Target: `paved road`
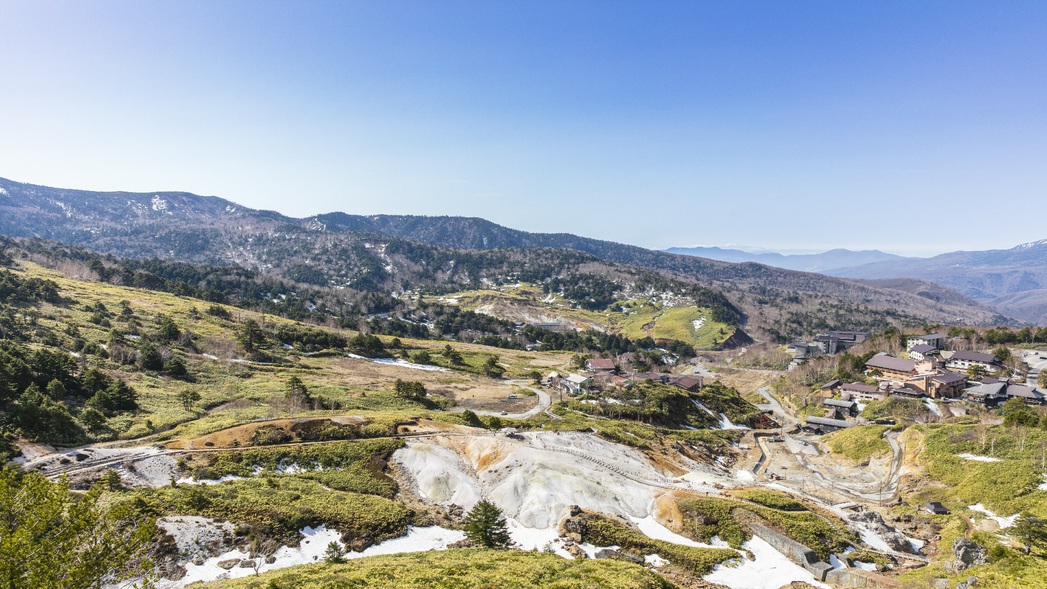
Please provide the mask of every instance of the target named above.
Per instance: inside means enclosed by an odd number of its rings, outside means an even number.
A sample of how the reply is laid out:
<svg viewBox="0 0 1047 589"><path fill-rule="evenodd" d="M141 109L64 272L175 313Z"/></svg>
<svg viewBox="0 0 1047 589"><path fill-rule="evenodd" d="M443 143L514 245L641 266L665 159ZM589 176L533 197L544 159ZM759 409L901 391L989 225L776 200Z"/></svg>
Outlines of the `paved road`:
<svg viewBox="0 0 1047 589"><path fill-rule="evenodd" d="M800 424L799 420L790 415L772 395L769 387L762 387L757 392L767 400L772 409L772 414L779 419L784 427L789 428Z"/></svg>
<svg viewBox="0 0 1047 589"><path fill-rule="evenodd" d="M701 362L697 362L693 367L691 371L693 375L701 376L707 378L714 378L718 376L717 374L711 371Z"/></svg>
<svg viewBox="0 0 1047 589"><path fill-rule="evenodd" d="M1023 354L1023 360L1030 366L1030 370L1027 376L1027 384L1034 387L1038 385L1038 379L1040 372L1047 369L1047 352L1041 351L1028 351Z"/></svg>

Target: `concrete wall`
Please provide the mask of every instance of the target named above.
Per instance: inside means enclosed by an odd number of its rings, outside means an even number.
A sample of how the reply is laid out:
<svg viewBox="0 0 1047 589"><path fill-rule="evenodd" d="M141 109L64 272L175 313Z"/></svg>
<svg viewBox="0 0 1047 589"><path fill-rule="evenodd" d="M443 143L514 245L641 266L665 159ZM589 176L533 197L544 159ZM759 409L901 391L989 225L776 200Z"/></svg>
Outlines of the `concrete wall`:
<svg viewBox="0 0 1047 589"><path fill-rule="evenodd" d="M820 581L825 581L827 573L832 569L831 565L820 561L820 559L812 549L761 524L753 522L748 526L752 533L765 541L790 559L802 566L811 573Z"/></svg>
<svg viewBox="0 0 1047 589"><path fill-rule="evenodd" d="M825 581L835 586L875 589L896 589L902 587L901 583L889 577L875 573L854 568L849 568L845 569L835 569L828 572Z"/></svg>
<svg viewBox="0 0 1047 589"><path fill-rule="evenodd" d="M816 579L836 586L875 589L896 589L902 586L899 582L889 577L855 568L837 569L822 561L812 549L791 539L756 521L747 521L747 526L752 533L813 574Z"/></svg>

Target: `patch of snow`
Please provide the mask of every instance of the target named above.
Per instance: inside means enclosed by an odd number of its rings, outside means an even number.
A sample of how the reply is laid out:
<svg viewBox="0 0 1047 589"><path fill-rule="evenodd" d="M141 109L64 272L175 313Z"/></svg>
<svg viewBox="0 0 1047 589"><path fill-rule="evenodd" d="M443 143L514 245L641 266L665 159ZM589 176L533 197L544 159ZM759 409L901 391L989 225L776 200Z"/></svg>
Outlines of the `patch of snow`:
<svg viewBox="0 0 1047 589"><path fill-rule="evenodd" d="M274 562L266 563L263 557L252 558L248 552L237 549L207 559L200 565L185 563L186 575L178 580L160 579L156 586L160 589L177 589L193 583L243 577L262 572L322 561L328 546L333 542L343 547L340 532L321 526L315 528L305 527L300 532L303 536L298 547L281 546L273 555ZM465 538L464 532L436 527L420 528L409 526L406 535L372 546L361 552L348 552L344 558L352 559L378 555L404 553L446 549L448 545ZM218 563L233 560L241 561L228 569L218 566ZM245 560L252 566L241 566Z"/></svg>
<svg viewBox="0 0 1047 589"><path fill-rule="evenodd" d="M735 477L740 481L748 483L756 482L756 478L755 474L751 471L747 470L739 470L735 472Z"/></svg>
<svg viewBox="0 0 1047 589"><path fill-rule="evenodd" d="M872 572L877 572L878 568L875 563L868 563L860 561L852 561L855 567L865 571Z"/></svg>
<svg viewBox="0 0 1047 589"><path fill-rule="evenodd" d="M1037 487L1038 490L1042 490L1047 491L1047 473L1043 474L1044 482Z"/></svg>
<svg viewBox="0 0 1047 589"><path fill-rule="evenodd" d="M700 408L708 414L713 417L717 416L710 410L701 403L695 400L692 400L694 404Z"/></svg>
<svg viewBox="0 0 1047 589"><path fill-rule="evenodd" d="M857 526L862 542L875 549L878 550L890 553L894 553L894 551L880 535L864 526Z"/></svg>
<svg viewBox="0 0 1047 589"><path fill-rule="evenodd" d="M151 201L151 206L152 210L159 212L169 212L168 209L169 205L167 201L158 195L155 195Z"/></svg>
<svg viewBox="0 0 1047 589"><path fill-rule="evenodd" d="M995 462L1001 462L1001 459L993 457L981 456L968 453L963 453L961 454L957 454L956 456L963 459L971 461L984 462L990 463Z"/></svg>
<svg viewBox="0 0 1047 589"><path fill-rule="evenodd" d="M740 425L736 425L731 422L723 413L720 413L719 420L720 424L720 428L724 430L746 430L750 429L749 427Z"/></svg>
<svg viewBox="0 0 1047 589"><path fill-rule="evenodd" d="M830 554L829 560L829 564L835 569L841 569L848 568L847 564L843 561L839 560L835 554Z"/></svg>
<svg viewBox="0 0 1047 589"><path fill-rule="evenodd" d="M606 546L597 546L587 543L581 543L576 545L584 551L589 559L596 559L596 553L604 549L617 550L621 547L616 545Z"/></svg>
<svg viewBox="0 0 1047 589"><path fill-rule="evenodd" d="M314 467L303 467L295 463L284 464L282 463L276 466L275 472L279 474L298 474L319 471L325 470L322 465L317 465ZM255 467L254 474L257 475L264 471L259 467Z"/></svg>
<svg viewBox="0 0 1047 589"><path fill-rule="evenodd" d="M974 505L968 506L969 510L980 513L997 522L1001 530L1008 528L1014 525L1020 514L1016 514L1008 517L1001 517L990 511L983 504L979 503Z"/></svg>
<svg viewBox="0 0 1047 589"><path fill-rule="evenodd" d="M242 480L243 477L232 475L225 475L217 479L205 479L197 480L192 477L178 479L175 484L200 485L214 485L229 481Z"/></svg>
<svg viewBox="0 0 1047 589"><path fill-rule="evenodd" d="M573 557L565 548L559 534L557 527L553 527L542 529L526 527L513 518L506 518L507 528L512 539L521 550L545 550L550 549L556 554L564 558L573 559Z"/></svg>
<svg viewBox="0 0 1047 589"><path fill-rule="evenodd" d="M398 538L391 539L368 548L361 552L349 552L345 557L351 559L381 555L430 551L431 550L445 550L449 545L464 539L465 535L464 531L447 529L438 526L424 527L408 526L408 531L406 535Z"/></svg>
<svg viewBox="0 0 1047 589"><path fill-rule="evenodd" d="M650 538L657 540L661 540L675 544L699 548L716 548L717 546L700 543L673 532L661 524L660 525L651 514L644 518L632 518L632 520L643 533Z"/></svg>
<svg viewBox="0 0 1047 589"><path fill-rule="evenodd" d="M692 321L693 329L696 331L700 330L704 325L706 321L706 317L702 315L699 319Z"/></svg>
<svg viewBox="0 0 1047 589"><path fill-rule="evenodd" d="M658 568L666 565L671 563L657 554L652 554L650 555L645 555L644 559L646 564L654 568Z"/></svg>
<svg viewBox="0 0 1047 589"><path fill-rule="evenodd" d="M401 359L383 358L372 359L354 354L346 354L351 358L364 360L379 364L392 365L412 369L439 372L448 372L449 370L443 367L421 364L412 363Z"/></svg>
<svg viewBox="0 0 1047 589"><path fill-rule="evenodd" d="M925 404L930 412L939 417L942 417L943 415L939 407L935 402L930 399L925 398L924 400Z"/></svg>
<svg viewBox="0 0 1047 589"><path fill-rule="evenodd" d="M735 566L731 563L718 565L713 572L703 578L707 581L723 584L734 589L776 589L791 582L800 581L819 587L829 589L829 586L817 581L811 573L794 563L759 537L754 537L742 546L754 555L754 560L743 559L739 565Z"/></svg>
<svg viewBox="0 0 1047 589"><path fill-rule="evenodd" d="M914 553L918 554L922 554L922 550L926 543L925 541L919 539L913 538L906 536L906 540L908 541L912 548Z"/></svg>
<svg viewBox="0 0 1047 589"><path fill-rule="evenodd" d="M219 360L219 359L216 355L208 354L204 353L206 354L201 354L203 357L212 360Z"/></svg>

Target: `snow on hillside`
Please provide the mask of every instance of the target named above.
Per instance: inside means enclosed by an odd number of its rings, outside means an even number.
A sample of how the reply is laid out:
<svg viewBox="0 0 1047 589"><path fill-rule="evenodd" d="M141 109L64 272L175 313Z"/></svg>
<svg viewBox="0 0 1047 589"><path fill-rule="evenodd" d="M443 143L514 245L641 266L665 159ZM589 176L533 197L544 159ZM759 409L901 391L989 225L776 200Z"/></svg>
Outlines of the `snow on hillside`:
<svg viewBox="0 0 1047 589"><path fill-rule="evenodd" d="M755 536L741 546L755 556L753 560L743 560L740 565L718 565L715 570L704 578L708 581L725 585L733 589L777 589L794 581L802 581L817 587L829 589L829 585L818 582L811 573L789 560L765 541Z"/></svg>

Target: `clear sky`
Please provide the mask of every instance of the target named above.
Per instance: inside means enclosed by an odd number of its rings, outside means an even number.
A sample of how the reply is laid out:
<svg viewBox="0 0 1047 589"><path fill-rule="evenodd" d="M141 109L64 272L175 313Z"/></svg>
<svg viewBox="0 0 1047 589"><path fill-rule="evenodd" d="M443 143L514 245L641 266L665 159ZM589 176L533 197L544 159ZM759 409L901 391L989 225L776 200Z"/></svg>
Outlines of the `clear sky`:
<svg viewBox="0 0 1047 589"><path fill-rule="evenodd" d="M1047 2L845 2L479 1L107 1L0 0L0 176L24 182L96 190L187 190L300 217L327 212L479 216L517 229L572 233L652 247L741 244L777 249L877 248L902 253L1003 248L1047 236Z"/></svg>

